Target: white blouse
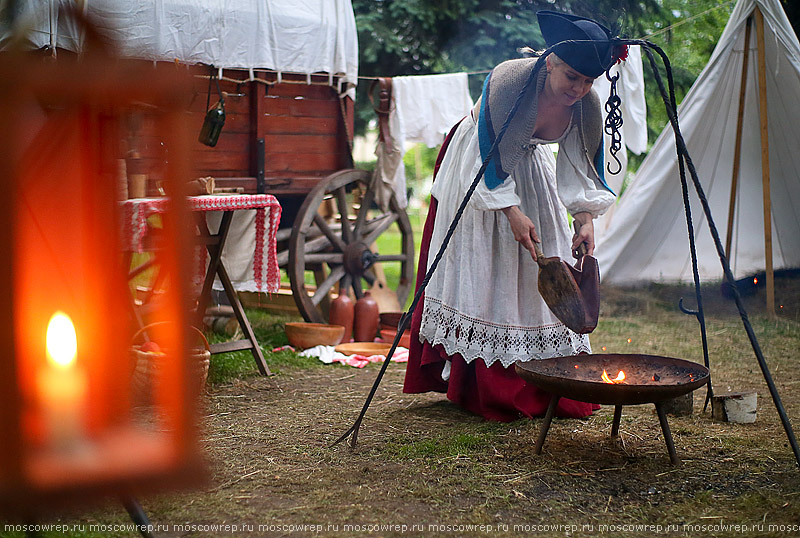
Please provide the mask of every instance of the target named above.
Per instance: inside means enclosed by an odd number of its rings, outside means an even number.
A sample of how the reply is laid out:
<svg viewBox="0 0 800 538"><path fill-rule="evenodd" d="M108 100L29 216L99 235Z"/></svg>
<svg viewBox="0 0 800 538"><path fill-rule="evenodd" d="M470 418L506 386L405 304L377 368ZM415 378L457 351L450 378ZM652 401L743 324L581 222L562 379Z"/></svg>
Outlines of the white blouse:
<svg viewBox="0 0 800 538"><path fill-rule="evenodd" d="M578 335L563 325L546 306L537 289L538 267L527 250L514 239L509 222L500 209L516 205L534 222L545 255L571 260L571 234L566 213L589 212L595 217L605 212L614 201L614 195L604 188L584 156L578 127L571 124L557 141L532 140L513 172L500 186L489 190L482 179L475 191L433 277L426 288L420 340L443 345L449 356L459 352L467 362L480 358L489 366L499 360L505 368L517 361L591 352L587 335ZM454 132L431 193L438 203L428 260L430 266L468 188L482 164L475 121L469 115ZM559 142L558 158L545 144Z"/></svg>

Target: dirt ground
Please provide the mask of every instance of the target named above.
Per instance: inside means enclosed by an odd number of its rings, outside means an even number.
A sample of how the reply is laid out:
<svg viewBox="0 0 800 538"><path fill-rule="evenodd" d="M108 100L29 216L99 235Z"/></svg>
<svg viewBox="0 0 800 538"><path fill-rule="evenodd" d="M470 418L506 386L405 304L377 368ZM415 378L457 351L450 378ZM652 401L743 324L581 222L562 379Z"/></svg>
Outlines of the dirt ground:
<svg viewBox="0 0 800 538"><path fill-rule="evenodd" d="M209 456L209 479L202 489L140 498L159 536L595 536L797 536L800 532L800 471L735 308L712 287L705 294L710 353L715 392L750 389L758 392L758 419L753 425L716 422L703 409L705 389L695 391L693 415L668 417L681 465L671 465L653 405L624 406L619 438L609 437L613 408L607 405L585 420L555 419L540 456L532 452L542 419L492 423L463 411L439 394L403 395L404 364L391 364L363 423L355 451L344 444L329 446L355 420L379 368L374 364L362 369L314 364L306 359L267 357L280 373L268 379L249 372L211 386L206 397L203 442ZM655 286L635 290L605 289L601 322L591 338L594 351L659 354L703 362L698 322L676 309L679 296L694 306L692 290ZM747 299L753 325L788 414L796 428L800 423L800 375L796 367L800 337L796 281L779 285L779 318L763 316L763 292ZM123 526L131 522L118 504L111 503L88 514L62 516L61 521L73 524ZM81 532L73 536L137 536L116 527L112 533Z"/></svg>

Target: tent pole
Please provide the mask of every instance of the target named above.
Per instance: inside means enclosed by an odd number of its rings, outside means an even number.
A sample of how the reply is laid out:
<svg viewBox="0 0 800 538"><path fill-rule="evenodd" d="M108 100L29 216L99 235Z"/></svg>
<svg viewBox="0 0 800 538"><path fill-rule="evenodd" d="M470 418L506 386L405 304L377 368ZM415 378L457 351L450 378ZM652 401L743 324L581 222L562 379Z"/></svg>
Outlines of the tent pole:
<svg viewBox="0 0 800 538"><path fill-rule="evenodd" d="M733 230L735 206L736 202L740 169L741 149L745 100L747 81L747 73L749 65L749 51L750 45L752 16L747 18L745 32L743 54L743 65L741 75L735 148L729 206L725 252L729 260L731 259L731 249Z"/></svg>
<svg viewBox="0 0 800 538"><path fill-rule="evenodd" d="M772 250L771 209L769 154L767 102L764 27L763 14L757 5L754 10L756 25L758 64L759 99L761 144L762 178L764 215L764 221L766 289L766 304L767 316L775 317L774 280Z"/></svg>

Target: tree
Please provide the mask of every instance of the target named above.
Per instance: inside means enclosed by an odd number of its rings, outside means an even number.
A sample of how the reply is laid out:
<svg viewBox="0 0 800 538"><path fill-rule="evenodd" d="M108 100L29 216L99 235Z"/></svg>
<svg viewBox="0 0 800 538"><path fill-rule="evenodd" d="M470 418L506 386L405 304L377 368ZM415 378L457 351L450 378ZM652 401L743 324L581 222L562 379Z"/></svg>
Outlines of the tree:
<svg viewBox="0 0 800 538"><path fill-rule="evenodd" d="M541 49L545 46L534 14L541 9L555 9L595 18L615 29L625 29L629 34L641 31L640 21L646 13L657 13L660 9L658 0L571 0L555 3L548 0L353 0L359 36L359 71L362 76L389 76L487 70L504 60L518 56L517 49L524 46ZM366 122L375 116L366 98L368 84L361 84L358 90L359 97L357 131L362 132ZM475 77L472 89L477 97L482 81Z"/></svg>
<svg viewBox="0 0 800 538"><path fill-rule="evenodd" d="M791 23L796 35L800 35L800 15L800 3L796 0L782 0L783 7L787 16Z"/></svg>
<svg viewBox="0 0 800 538"><path fill-rule="evenodd" d="M735 4L735 0L730 0L721 3L717 0L661 0L662 12L640 22L643 31L642 36L659 46L665 51L670 60L675 85L677 102L680 103L710 58ZM648 60L643 56L645 64L645 82L648 113L648 134L652 143L666 125L668 121L664 105ZM641 158L632 158L632 169L637 167ZM659 70L666 85L666 75L665 70Z"/></svg>

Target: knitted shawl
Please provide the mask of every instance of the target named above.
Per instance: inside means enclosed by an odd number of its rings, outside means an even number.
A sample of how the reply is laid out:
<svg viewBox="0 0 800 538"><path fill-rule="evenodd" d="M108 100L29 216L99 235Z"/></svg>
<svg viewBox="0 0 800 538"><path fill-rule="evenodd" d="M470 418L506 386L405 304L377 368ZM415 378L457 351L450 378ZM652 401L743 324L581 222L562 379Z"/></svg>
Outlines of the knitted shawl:
<svg viewBox="0 0 800 538"><path fill-rule="evenodd" d="M478 127L480 152L483 160L488 156L496 137L521 91L526 93L485 172L484 180L490 189L494 189L506 179L517 164L532 136L536 122L538 95L544 86L547 75L547 70L541 68L532 86L524 87L538 58L523 58L503 62L493 69L485 81L479 105ZM603 170L604 155L602 129L602 116L599 99L595 91L593 89L573 107L573 121L578 125L585 156L603 187L613 194L605 180Z"/></svg>

